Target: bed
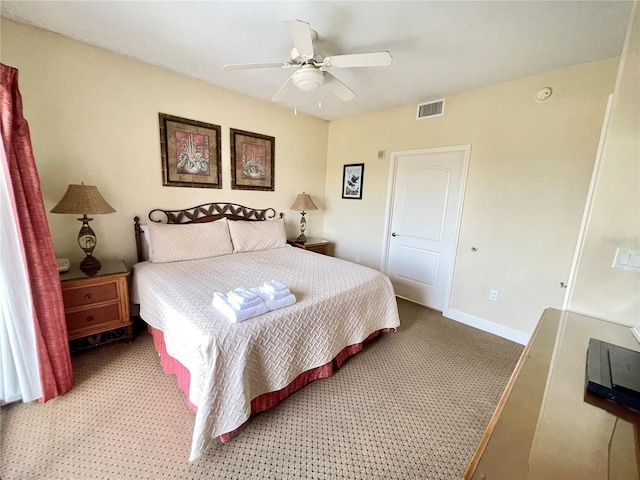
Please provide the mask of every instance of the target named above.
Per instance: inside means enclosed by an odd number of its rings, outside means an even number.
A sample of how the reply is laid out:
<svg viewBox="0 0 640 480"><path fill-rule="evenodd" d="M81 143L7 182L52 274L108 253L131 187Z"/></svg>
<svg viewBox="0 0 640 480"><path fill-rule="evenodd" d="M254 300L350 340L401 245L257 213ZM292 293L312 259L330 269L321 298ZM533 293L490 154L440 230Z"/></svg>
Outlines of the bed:
<svg viewBox="0 0 640 480"><path fill-rule="evenodd" d="M286 242L284 222L273 209L255 209L227 203L211 203L183 210L152 210L146 226L141 226L138 217L134 219L139 262L133 266L132 301L139 304L140 316L149 326L165 372L176 374L179 386L185 391L189 404L196 412L190 460L198 458L213 439L229 440L252 415L271 407L311 381L329 376L346 358L362 349L363 344L384 332L394 331L399 324L396 300L389 279L378 271L363 266L289 246ZM231 322L212 306L213 292L229 292L239 286L257 286L274 279L288 286L296 298L296 303L237 323ZM151 253L151 261L143 259Z"/></svg>

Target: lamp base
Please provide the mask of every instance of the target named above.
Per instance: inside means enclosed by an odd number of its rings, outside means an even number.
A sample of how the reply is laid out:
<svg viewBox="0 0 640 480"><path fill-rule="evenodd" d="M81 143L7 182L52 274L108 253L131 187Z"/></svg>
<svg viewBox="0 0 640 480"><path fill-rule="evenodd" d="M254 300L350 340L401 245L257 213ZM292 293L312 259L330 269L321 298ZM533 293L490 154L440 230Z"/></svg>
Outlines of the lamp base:
<svg viewBox="0 0 640 480"><path fill-rule="evenodd" d="M95 275L101 268L101 264L98 259L97 259L91 255L89 255L84 258L79 267L81 271L87 275Z"/></svg>
<svg viewBox="0 0 640 480"><path fill-rule="evenodd" d="M306 220L305 216L306 212L302 211L301 210L300 230L300 234L298 238L297 236L296 243L304 244L307 240L307 237L305 236L306 224Z"/></svg>

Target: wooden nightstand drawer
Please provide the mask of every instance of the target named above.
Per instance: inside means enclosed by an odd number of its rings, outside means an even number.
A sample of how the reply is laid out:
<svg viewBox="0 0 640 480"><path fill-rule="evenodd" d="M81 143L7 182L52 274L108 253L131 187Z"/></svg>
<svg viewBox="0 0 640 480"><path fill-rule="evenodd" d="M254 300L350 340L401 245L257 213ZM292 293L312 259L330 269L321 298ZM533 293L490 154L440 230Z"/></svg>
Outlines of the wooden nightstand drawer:
<svg viewBox="0 0 640 480"><path fill-rule="evenodd" d="M289 240L288 244L294 247L325 255L329 255L329 247L330 243L326 240L321 239L317 238L308 238L304 244L298 243L294 240Z"/></svg>
<svg viewBox="0 0 640 480"><path fill-rule="evenodd" d="M67 326L70 331L74 331L88 328L92 329L106 323L122 323L120 304L118 302L98 307L94 307L74 312L67 312L66 316L67 322Z"/></svg>
<svg viewBox="0 0 640 480"><path fill-rule="evenodd" d="M117 301L119 297L118 292L118 280L102 284L65 289L63 291L63 297L65 309L109 301Z"/></svg>
<svg viewBox="0 0 640 480"><path fill-rule="evenodd" d="M122 261L103 261L101 269L94 275L87 275L80 271L75 264L68 272L60 275L64 303L68 337L71 342L72 349L78 350L121 338L133 339L133 332L129 309L128 284L129 272Z"/></svg>
<svg viewBox="0 0 640 480"><path fill-rule="evenodd" d="M328 254L328 243L326 243L326 244L306 246L306 250L326 255Z"/></svg>

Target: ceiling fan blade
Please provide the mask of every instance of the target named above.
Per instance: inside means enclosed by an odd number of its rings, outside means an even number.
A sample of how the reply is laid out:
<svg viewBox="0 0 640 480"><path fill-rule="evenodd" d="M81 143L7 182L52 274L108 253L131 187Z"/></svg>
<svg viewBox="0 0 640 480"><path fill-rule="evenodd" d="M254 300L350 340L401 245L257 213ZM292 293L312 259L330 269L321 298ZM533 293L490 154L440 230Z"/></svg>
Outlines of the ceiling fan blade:
<svg viewBox="0 0 640 480"><path fill-rule="evenodd" d="M387 51L381 51L383 52L378 52L359 54L349 54L326 57L322 65L326 67L340 68L363 67L368 67L387 66L391 64L392 60L391 54Z"/></svg>
<svg viewBox="0 0 640 480"><path fill-rule="evenodd" d="M339 80L328 72L324 72L324 85L328 88L337 96L343 101L348 101L353 99L356 94L349 88Z"/></svg>
<svg viewBox="0 0 640 480"><path fill-rule="evenodd" d="M287 22L294 45L300 55L310 60L314 56L312 31L308 23L298 20L292 20Z"/></svg>
<svg viewBox="0 0 640 480"><path fill-rule="evenodd" d="M289 62L274 62L272 63L257 63L235 64L225 64L222 68L226 70L256 69L265 68L289 68L295 65Z"/></svg>
<svg viewBox="0 0 640 480"><path fill-rule="evenodd" d="M283 100L284 99L289 88L293 83L293 75L291 75L274 95L271 100L273 102L279 102Z"/></svg>

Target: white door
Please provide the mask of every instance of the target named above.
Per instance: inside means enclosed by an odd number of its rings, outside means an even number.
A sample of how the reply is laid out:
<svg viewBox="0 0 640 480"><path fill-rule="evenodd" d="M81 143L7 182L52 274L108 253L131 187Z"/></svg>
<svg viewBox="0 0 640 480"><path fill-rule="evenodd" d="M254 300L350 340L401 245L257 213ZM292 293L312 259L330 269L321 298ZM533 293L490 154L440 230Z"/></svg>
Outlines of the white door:
<svg viewBox="0 0 640 480"><path fill-rule="evenodd" d="M470 146L426 149L406 152L399 152L392 157L392 165L395 169L392 190L387 245L386 272L393 283L396 295L441 311L445 308L451 284L465 181L470 150Z"/></svg>

